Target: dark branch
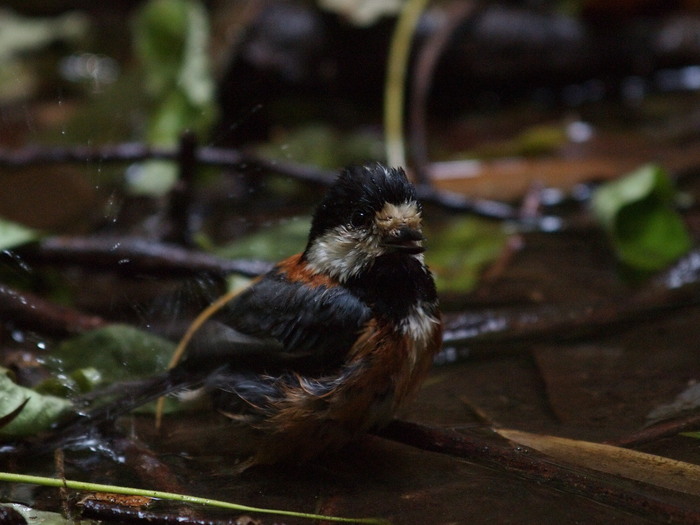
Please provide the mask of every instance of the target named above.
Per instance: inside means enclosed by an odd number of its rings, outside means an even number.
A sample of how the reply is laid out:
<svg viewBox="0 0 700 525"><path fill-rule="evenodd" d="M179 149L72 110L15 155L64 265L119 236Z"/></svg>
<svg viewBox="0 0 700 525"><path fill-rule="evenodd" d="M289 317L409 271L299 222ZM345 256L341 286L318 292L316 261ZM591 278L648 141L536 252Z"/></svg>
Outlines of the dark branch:
<svg viewBox="0 0 700 525"><path fill-rule="evenodd" d="M432 428L419 424L395 420L378 434L383 437L421 449L457 457L497 470L505 471L550 487L620 508L626 509L635 514L672 523L700 523L700 502L690 503L687 494L680 495L674 492L576 466L559 464L554 459L527 447L511 443L484 429L479 433L472 431L459 432Z"/></svg>
<svg viewBox="0 0 700 525"><path fill-rule="evenodd" d="M271 264L265 262L252 260L231 260L165 243L135 238L59 237L47 238L35 245L27 246L17 250L23 259L31 263L44 263L82 266L89 269L99 268L139 274L150 274L160 276L187 276L205 273L217 275L226 275L234 273L252 277L265 272L271 268Z"/></svg>
<svg viewBox="0 0 700 525"><path fill-rule="evenodd" d="M106 320L94 315L89 315L67 307L54 304L27 292L20 292L0 283L0 320L11 322L20 327L28 327L33 328L40 327L43 333L62 335L79 333L106 325Z"/></svg>
<svg viewBox="0 0 700 525"><path fill-rule="evenodd" d="M675 436L682 432L697 431L700 429L700 414L694 413L688 415L659 422L643 429L633 433L614 440L606 441L607 444L623 447L632 447L666 438Z"/></svg>
<svg viewBox="0 0 700 525"><path fill-rule="evenodd" d="M126 163L150 160L169 160L175 162L181 161L181 148L148 146L140 143L125 143L114 145L95 147L78 146L68 147L29 147L12 151L0 148L0 166L14 169L38 165L69 163ZM267 159L248 152L238 150L207 147L200 147L194 153L194 159L200 165L247 169L253 168L289 177L302 182L318 185L330 186L337 172L289 162ZM458 194L420 185L417 192L422 200L451 211L471 213L485 217L500 220L518 220L517 210L507 204L494 201L470 199ZM532 221L532 228L540 228L538 221Z"/></svg>

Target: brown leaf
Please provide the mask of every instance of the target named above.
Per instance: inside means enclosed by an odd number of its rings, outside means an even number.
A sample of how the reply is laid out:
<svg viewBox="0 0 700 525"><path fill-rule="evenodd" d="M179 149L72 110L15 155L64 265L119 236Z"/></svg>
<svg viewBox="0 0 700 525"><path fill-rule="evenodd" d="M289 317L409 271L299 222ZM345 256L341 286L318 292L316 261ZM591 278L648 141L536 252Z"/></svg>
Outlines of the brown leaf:
<svg viewBox="0 0 700 525"><path fill-rule="evenodd" d="M496 429L498 433L507 439L534 449L563 461L599 471L689 494L700 495L700 466L655 455L609 445L507 429Z"/></svg>

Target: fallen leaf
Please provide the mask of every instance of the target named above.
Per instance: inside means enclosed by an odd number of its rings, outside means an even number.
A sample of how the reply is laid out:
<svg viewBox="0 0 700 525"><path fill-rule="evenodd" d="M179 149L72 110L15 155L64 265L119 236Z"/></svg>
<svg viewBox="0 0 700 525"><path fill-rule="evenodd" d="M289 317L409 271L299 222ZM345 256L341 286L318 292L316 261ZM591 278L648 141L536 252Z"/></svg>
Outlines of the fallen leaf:
<svg viewBox="0 0 700 525"><path fill-rule="evenodd" d="M512 429L496 429L497 433L514 442L531 448L555 458L572 464L688 494L700 495L700 466L655 455L614 446L547 435L536 434Z"/></svg>
<svg viewBox="0 0 700 525"><path fill-rule="evenodd" d="M66 411L73 405L68 401L54 396L40 394L30 389L21 386L13 382L8 373L7 369L0 369L0 415L4 416L15 413L19 406L23 408L13 416L9 422L0 429L0 435L11 436L23 436L32 435L47 429Z"/></svg>
<svg viewBox="0 0 700 525"><path fill-rule="evenodd" d="M649 164L638 169L620 179L609 182L603 185L596 191L592 200L592 208L599 221L607 232L620 260L631 267L644 271L651 271L661 269L691 249L692 242L681 217L674 208L674 199L676 192L667 173L657 165Z"/></svg>

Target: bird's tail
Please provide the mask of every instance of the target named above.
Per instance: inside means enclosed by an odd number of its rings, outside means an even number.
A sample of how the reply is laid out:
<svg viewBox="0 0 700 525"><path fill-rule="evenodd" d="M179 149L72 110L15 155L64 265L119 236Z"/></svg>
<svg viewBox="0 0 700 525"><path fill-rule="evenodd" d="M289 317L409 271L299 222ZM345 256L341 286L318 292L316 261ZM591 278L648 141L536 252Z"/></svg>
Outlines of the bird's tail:
<svg viewBox="0 0 700 525"><path fill-rule="evenodd" d="M168 372L141 380L114 385L76 402L76 410L57 424L49 431L19 446L16 452L27 452L33 455L50 452L59 448L92 448L95 442L102 439L102 430L107 423L112 423L118 418L147 403L163 396L199 386L202 382L201 377L183 373L178 368Z"/></svg>

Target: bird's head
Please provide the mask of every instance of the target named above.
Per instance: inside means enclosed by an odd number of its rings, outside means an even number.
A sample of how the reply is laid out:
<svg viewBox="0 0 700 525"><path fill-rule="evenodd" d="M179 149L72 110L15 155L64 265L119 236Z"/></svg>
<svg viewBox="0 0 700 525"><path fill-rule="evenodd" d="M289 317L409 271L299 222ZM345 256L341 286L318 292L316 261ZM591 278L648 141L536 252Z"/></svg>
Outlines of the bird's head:
<svg viewBox="0 0 700 525"><path fill-rule="evenodd" d="M343 282L352 277L356 277L371 266L378 257L389 255L404 257L414 257L422 261L423 241L421 214L422 208L416 197L415 189L401 168L387 168L378 164L368 166L348 168L340 174L315 211L304 258L313 271L326 274Z"/></svg>

